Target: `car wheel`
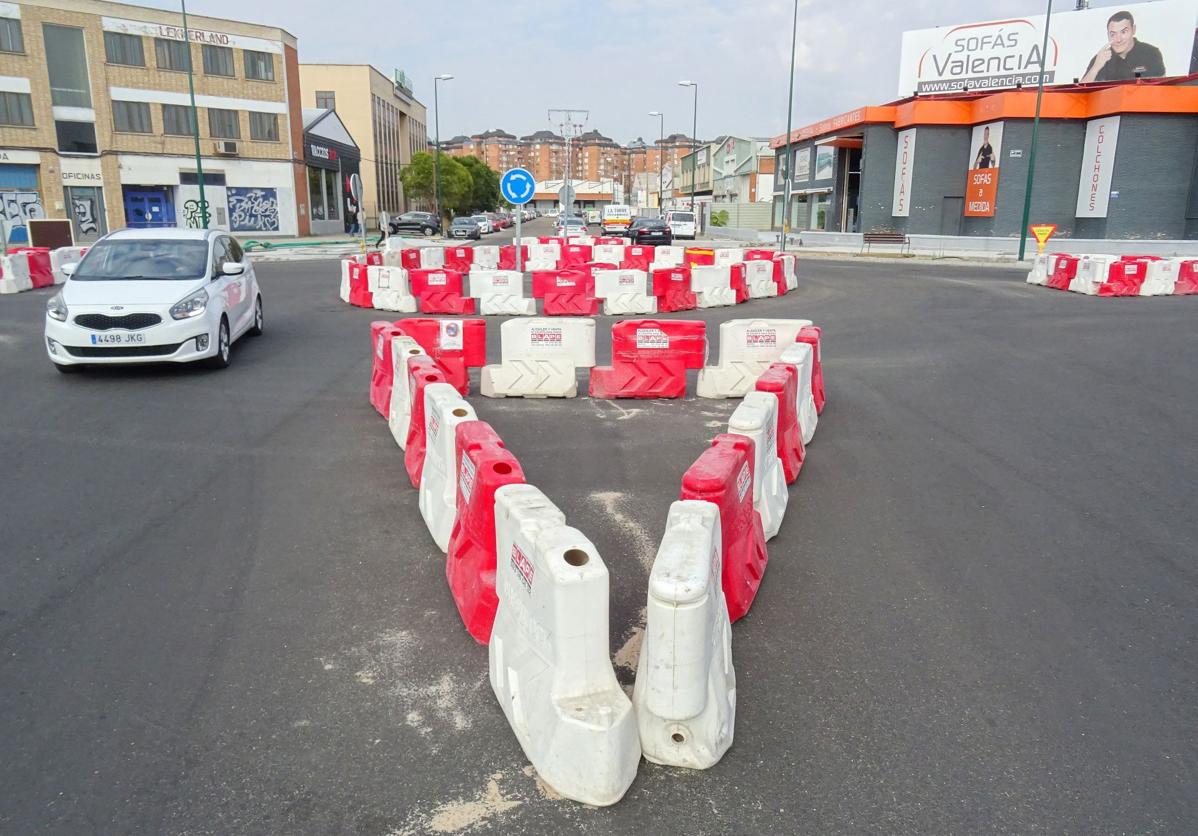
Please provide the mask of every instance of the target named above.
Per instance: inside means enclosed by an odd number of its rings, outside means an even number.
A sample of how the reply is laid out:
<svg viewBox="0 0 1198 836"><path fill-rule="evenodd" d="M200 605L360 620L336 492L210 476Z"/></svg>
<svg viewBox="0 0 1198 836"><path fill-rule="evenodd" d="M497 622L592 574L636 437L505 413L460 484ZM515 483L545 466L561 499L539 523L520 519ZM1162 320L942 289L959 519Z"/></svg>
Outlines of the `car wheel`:
<svg viewBox="0 0 1198 836"><path fill-rule="evenodd" d="M431 236L435 234L435 230L432 226L427 226L422 229L424 236Z"/></svg>
<svg viewBox="0 0 1198 836"><path fill-rule="evenodd" d="M223 369L229 365L231 353L231 344L229 327L227 319L222 316L218 329L216 354L207 360L207 364L210 368Z"/></svg>
<svg viewBox="0 0 1198 836"><path fill-rule="evenodd" d="M77 373L84 367L80 365L68 365L56 363L52 363L57 372L64 374L72 374Z"/></svg>
<svg viewBox="0 0 1198 836"><path fill-rule="evenodd" d="M262 336L264 328L264 318L262 298L260 295L256 297L253 316L253 324L248 333L252 336Z"/></svg>

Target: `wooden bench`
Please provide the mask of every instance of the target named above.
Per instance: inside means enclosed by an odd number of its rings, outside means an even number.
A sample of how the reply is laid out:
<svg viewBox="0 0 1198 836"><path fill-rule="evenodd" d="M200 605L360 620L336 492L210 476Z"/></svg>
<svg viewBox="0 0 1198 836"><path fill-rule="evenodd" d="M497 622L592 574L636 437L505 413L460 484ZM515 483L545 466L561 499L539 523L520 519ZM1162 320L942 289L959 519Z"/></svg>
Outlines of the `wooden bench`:
<svg viewBox="0 0 1198 836"><path fill-rule="evenodd" d="M900 253L910 250L910 242L907 234L896 232L874 232L873 231L863 233L863 241L861 251L865 251L873 244L879 244L900 245Z"/></svg>

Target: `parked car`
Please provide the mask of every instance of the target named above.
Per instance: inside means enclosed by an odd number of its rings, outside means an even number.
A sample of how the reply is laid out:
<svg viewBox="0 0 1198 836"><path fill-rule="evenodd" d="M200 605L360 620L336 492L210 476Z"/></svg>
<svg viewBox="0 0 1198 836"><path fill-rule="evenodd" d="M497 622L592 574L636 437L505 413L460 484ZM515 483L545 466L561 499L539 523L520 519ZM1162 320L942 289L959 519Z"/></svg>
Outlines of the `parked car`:
<svg viewBox="0 0 1198 836"><path fill-rule="evenodd" d="M669 245L673 243L674 235L669 224L660 218L637 217L628 228L626 234L632 245Z"/></svg>
<svg viewBox="0 0 1198 836"><path fill-rule="evenodd" d="M695 214L691 211L680 211L676 210L667 213L667 222L675 238L679 238L694 239L696 235Z"/></svg>
<svg viewBox="0 0 1198 836"><path fill-rule="evenodd" d="M491 222L493 230L498 231L506 228L507 224L501 216L498 213L490 212L488 213L484 213Z"/></svg>
<svg viewBox="0 0 1198 836"><path fill-rule="evenodd" d="M414 211L402 214L390 221L390 230L392 234L414 233L429 236L441 233L441 223L434 213Z"/></svg>
<svg viewBox="0 0 1198 836"><path fill-rule="evenodd" d="M599 209L588 209L586 212L586 220L588 224L600 224L601 216Z"/></svg>
<svg viewBox="0 0 1198 836"><path fill-rule="evenodd" d="M494 228L489 217L483 214L479 214L471 216L471 220L475 221L481 234L489 234L494 231Z"/></svg>
<svg viewBox="0 0 1198 836"><path fill-rule="evenodd" d="M232 343L245 334L258 335L263 332L263 301L252 264L235 238L218 230L154 229L126 229L108 234L92 244L80 262L62 266L68 278L60 291L47 301L44 337L49 358L59 372L72 372L91 364L207 361L212 367L223 368L229 364Z"/></svg>
<svg viewBox="0 0 1198 836"><path fill-rule="evenodd" d="M469 216L461 216L453 219L450 225L448 236L452 238L463 238L477 240L481 239L481 233L480 226L474 218Z"/></svg>
<svg viewBox="0 0 1198 836"><path fill-rule="evenodd" d="M583 236L588 234L588 228L586 223L581 217L564 215L559 217L555 225L555 235L567 237Z"/></svg>

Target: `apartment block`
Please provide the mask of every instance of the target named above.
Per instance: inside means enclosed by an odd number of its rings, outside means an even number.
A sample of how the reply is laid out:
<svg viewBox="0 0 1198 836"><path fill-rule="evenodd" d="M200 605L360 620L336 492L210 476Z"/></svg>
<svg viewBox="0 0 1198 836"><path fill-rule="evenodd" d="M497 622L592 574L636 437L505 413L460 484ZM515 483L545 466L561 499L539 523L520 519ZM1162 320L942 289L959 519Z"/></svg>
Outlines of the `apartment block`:
<svg viewBox="0 0 1198 836"><path fill-rule="evenodd" d="M252 235L295 235L309 232L301 205L305 202L296 39L282 28L190 15L186 41L180 14L101 0L25 0L19 3L0 3L0 216L10 241L23 240L28 218L70 218L77 241L87 242L112 229L128 226L197 227L207 214L209 226ZM193 69L204 195L201 202L187 69Z"/></svg>

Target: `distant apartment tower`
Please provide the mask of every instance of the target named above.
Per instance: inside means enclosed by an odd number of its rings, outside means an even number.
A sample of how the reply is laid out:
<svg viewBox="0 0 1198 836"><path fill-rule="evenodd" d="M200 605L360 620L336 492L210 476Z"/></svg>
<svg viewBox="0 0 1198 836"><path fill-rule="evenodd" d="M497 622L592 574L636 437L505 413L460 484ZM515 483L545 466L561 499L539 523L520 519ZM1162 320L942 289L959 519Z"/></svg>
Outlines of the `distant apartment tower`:
<svg viewBox="0 0 1198 836"><path fill-rule="evenodd" d="M376 226L380 210L395 215L411 208L405 198L400 178L401 171L410 164L413 154L428 149L426 107L415 98L410 81L399 71L391 79L369 64L299 64L299 78L303 107L333 109L360 148L364 211L368 225Z"/></svg>
<svg viewBox="0 0 1198 836"><path fill-rule="evenodd" d="M209 226L255 236L308 234L306 219L299 209L305 189L296 39L281 28L192 15L186 42L180 13L95 0L28 0L0 5L0 215L10 241L23 239L28 218L70 218L76 240L84 243L123 226L197 227L208 209ZM193 69L206 207L201 205L187 74L189 60Z"/></svg>

